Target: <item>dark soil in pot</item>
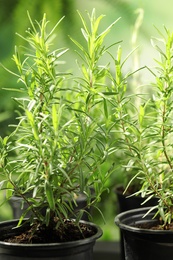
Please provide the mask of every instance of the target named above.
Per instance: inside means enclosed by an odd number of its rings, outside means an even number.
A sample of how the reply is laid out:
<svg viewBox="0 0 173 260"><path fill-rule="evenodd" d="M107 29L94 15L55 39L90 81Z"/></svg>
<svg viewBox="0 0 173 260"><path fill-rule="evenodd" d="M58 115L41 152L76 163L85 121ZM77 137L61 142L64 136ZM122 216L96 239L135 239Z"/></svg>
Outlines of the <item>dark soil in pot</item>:
<svg viewBox="0 0 173 260"><path fill-rule="evenodd" d="M81 233L78 228L80 235L75 238L75 241L65 242L59 242L61 239L67 241L72 239L66 238L70 236L69 233L78 233L76 227L77 226L73 227L73 231L69 232L68 230L62 239L59 237L56 242L52 239L50 243L47 240L48 236L53 236L49 233L43 244L36 236L31 235L27 225L23 225L19 228L15 228L19 220L13 220L0 223L0 259L3 260L30 260L30 259L34 260L38 259L51 260L93 260L93 249L95 242L102 234L102 232L100 228L92 223L84 221L80 221L80 228L85 232L81 237ZM9 242L13 240L10 240L23 236L21 243L14 243L17 241ZM26 236L30 237L31 241L26 243ZM45 231L39 230L38 234L43 231L45 237ZM72 225L73 222L69 221L69 225ZM86 238L83 238L85 234Z"/></svg>
<svg viewBox="0 0 173 260"><path fill-rule="evenodd" d="M155 227L159 224L159 219L153 219L156 212L154 211L150 212L144 219L144 216L150 208L146 208L136 209L131 210L121 213L115 218L115 222L120 228L123 235L125 254L125 260L155 260L172 259L173 253L173 230L161 230ZM150 228L146 230L146 226L149 226Z"/></svg>
<svg viewBox="0 0 173 260"><path fill-rule="evenodd" d="M23 229L20 234L9 237L4 240L5 242L16 243L36 244L41 243L57 243L74 241L82 239L91 237L92 236L96 233L96 229L95 228L84 223L79 223L79 227L74 221L70 220L64 220L64 224L60 223L59 225L57 220L55 218L53 222L50 226L43 225L45 226L40 226L39 224L35 224L31 227L27 225L23 227ZM59 228L56 228L57 223Z"/></svg>

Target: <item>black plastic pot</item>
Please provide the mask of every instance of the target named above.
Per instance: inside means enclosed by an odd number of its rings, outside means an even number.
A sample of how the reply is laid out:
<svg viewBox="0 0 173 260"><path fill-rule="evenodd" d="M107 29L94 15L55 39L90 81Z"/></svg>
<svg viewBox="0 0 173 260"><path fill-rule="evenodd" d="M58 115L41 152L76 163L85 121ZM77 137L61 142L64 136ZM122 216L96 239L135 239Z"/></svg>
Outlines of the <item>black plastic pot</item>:
<svg viewBox="0 0 173 260"><path fill-rule="evenodd" d="M22 201L24 200L20 197L14 196L12 196L9 201L9 203L12 209L13 218L15 219L19 219L21 216L24 210L26 210L28 206L27 204ZM30 213L28 213L24 216L27 218L30 217Z"/></svg>
<svg viewBox="0 0 173 260"><path fill-rule="evenodd" d="M123 234L124 243L125 257L126 260L156 260L154 259L160 260L173 259L173 231L167 230L153 230L134 227L138 224L146 223L151 225L159 220L153 218L155 214L155 211L150 212L145 218L143 217L147 212L151 208L149 207L146 208L136 209L131 210L121 213L116 216L115 221L116 225L118 225L121 230Z"/></svg>
<svg viewBox="0 0 173 260"><path fill-rule="evenodd" d="M148 207L159 204L158 203L158 199L153 197L153 198L149 200L144 204L143 203L146 198L142 198L141 196L128 196L124 194L123 195L122 188L116 188L115 193L117 197L118 205L119 214L120 213L128 210L135 209L143 207Z"/></svg>
<svg viewBox="0 0 173 260"><path fill-rule="evenodd" d="M98 226L94 224L89 222L83 221L82 222L92 226L96 232L92 237L72 242L59 243L41 244L17 244L4 242L1 240L5 237L9 237L9 235L16 235L20 233L22 228L18 229L13 228L18 224L18 220L14 220L10 221L7 221L0 223L0 259L3 260L39 260L37 259L50 260L93 260L93 248L96 241L102 234L102 230Z"/></svg>
<svg viewBox="0 0 173 260"><path fill-rule="evenodd" d="M158 199L153 197L153 198L148 201L144 204L143 203L146 198L142 198L141 196L128 196L124 194L123 195L122 189L123 191L122 187L118 187L115 189L115 193L117 197L118 207L118 211L119 213L127 211L133 209L141 208L146 207L150 207L158 204ZM123 260L125 259L124 246L123 239L123 235L121 231L120 232L120 240L121 256L121 260Z"/></svg>
<svg viewBox="0 0 173 260"><path fill-rule="evenodd" d="M9 201L10 205L12 209L13 217L15 219L19 219L21 216L24 210L26 210L28 206L25 201L24 203L23 200L21 197L13 196ZM92 214L92 210L91 208L87 208L87 200L85 195L81 193L77 199L76 197L76 205L73 204L74 208L74 209L76 212L80 210L81 209L85 209L85 212L83 213L82 220L89 221L87 211L90 214ZM25 216L26 218L29 217L30 217L30 212L28 212ZM72 216L71 216L72 218L74 217Z"/></svg>

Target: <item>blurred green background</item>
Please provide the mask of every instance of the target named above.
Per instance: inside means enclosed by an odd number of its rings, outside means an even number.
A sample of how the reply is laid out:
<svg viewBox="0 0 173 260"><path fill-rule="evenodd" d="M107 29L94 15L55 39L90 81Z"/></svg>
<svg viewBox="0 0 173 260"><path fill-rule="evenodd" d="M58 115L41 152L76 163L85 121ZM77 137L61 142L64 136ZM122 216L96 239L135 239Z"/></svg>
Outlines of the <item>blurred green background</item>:
<svg viewBox="0 0 173 260"><path fill-rule="evenodd" d="M16 71L11 58L14 51L14 46L25 44L23 40L15 34L17 32L23 35L28 27L29 23L27 15L27 9L33 20L41 20L43 13L47 13L47 18L50 22L50 28L64 15L66 16L58 30L57 46L63 46L68 47L72 50L69 52L67 68L73 68L73 74L77 68L74 57L74 46L69 39L68 35L72 36L79 41L81 40L81 33L80 31L81 23L76 11L77 9L85 15L85 10L91 12L94 7L97 15L104 14L105 16L101 24L103 29L110 25L113 21L120 17L122 18L114 27L106 39L107 44L123 40L122 46L125 57L134 47L139 46L136 59L133 65L142 66L146 64L153 67L153 61L155 54L151 45L150 40L152 36L157 36L157 32L154 25L162 31L164 25L171 30L173 29L172 16L172 4L170 0L161 1L161 0L79 0L0 0L0 62L11 70ZM6 91L2 88L19 88L14 77L0 67L0 132L1 136L5 136L10 130L9 124L15 121L15 113L16 105L12 98L18 92ZM106 223L105 225L102 219L95 212L94 217L94 221L101 225L104 232L102 239L107 240L119 240L119 233L114 224L114 218L117 213L117 208L116 197L114 193L114 188L118 180L117 176L113 175L107 185L111 192L103 194L102 202L100 203L100 207L105 217ZM9 204L4 204L0 211L0 220L6 220L12 218L12 212ZM149 78L147 74L143 73L140 80L144 83L148 82Z"/></svg>

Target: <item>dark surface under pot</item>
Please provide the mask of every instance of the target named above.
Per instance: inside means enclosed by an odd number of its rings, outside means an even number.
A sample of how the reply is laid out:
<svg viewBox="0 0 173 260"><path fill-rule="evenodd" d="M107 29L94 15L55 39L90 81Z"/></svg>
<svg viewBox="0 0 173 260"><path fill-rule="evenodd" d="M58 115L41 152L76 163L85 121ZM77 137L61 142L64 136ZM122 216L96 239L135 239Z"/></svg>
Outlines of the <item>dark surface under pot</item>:
<svg viewBox="0 0 173 260"><path fill-rule="evenodd" d="M97 241L94 247L94 260L119 260L121 259L120 252L120 246L119 242L113 241Z"/></svg>

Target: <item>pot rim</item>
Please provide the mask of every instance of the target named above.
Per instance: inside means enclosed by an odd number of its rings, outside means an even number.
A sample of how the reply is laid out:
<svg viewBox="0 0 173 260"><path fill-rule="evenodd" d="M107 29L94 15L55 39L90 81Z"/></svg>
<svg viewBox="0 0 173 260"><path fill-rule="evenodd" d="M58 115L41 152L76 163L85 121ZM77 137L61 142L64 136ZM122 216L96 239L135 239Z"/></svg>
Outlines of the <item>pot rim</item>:
<svg viewBox="0 0 173 260"><path fill-rule="evenodd" d="M117 215L114 220L115 224L122 230L124 230L137 233L144 233L159 234L163 234L168 236L169 234L171 235L173 234L173 230L154 230L136 227L135 226L136 223L142 223L145 221L149 223L153 223L157 221L157 218L153 218L157 210L157 206L153 207L148 207L133 209L122 212Z"/></svg>
<svg viewBox="0 0 173 260"><path fill-rule="evenodd" d="M10 246L15 248L20 247L24 248L27 247L31 247L37 249L41 247L43 250L47 248L47 247L51 248L50 247L54 248L61 245L62 246L65 248L75 247L81 245L81 246L85 244L94 243L97 239L101 237L103 233L102 229L97 225L94 223L88 221L82 220L80 220L80 223L83 223L91 226L95 228L96 229L96 233L93 236L86 238L78 240L66 242L51 243L31 244L22 244L6 242L0 240L0 246L7 247L5 246ZM17 219L12 219L14 220L9 220L0 222L0 228L1 230L1 226L6 226L6 227L14 225L14 227L15 227L19 220ZM25 217L24 221L28 220Z"/></svg>

